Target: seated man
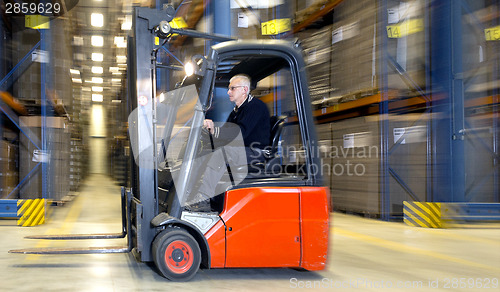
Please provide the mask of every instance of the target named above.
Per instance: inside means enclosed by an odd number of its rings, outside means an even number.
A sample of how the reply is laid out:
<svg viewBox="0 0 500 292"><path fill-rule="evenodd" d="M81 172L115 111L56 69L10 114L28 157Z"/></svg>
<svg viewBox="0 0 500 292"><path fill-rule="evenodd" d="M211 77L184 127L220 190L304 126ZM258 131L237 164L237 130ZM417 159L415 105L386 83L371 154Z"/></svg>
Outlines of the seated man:
<svg viewBox="0 0 500 292"><path fill-rule="evenodd" d="M266 105L260 100L253 97L250 93L250 77L244 74L239 74L232 77L228 88L228 93L230 101L236 104L226 121L227 122L236 124L240 127L246 149L248 161L249 163L256 158L259 160L263 158L258 149L263 149L269 145L270 135L270 116ZM208 129L216 139L224 135L224 127L215 127L212 120L206 119L203 126Z"/></svg>
<svg viewBox="0 0 500 292"><path fill-rule="evenodd" d="M250 86L251 82L250 77L244 74L239 74L232 77L228 88L228 93L230 101L236 104L226 121L226 122L238 125L241 131L245 148L246 158L231 152L231 148L226 150L226 155L231 165L238 166L261 162L265 160L262 150L269 146L270 136L270 116L266 105L260 100L253 97L250 93ZM223 157L213 156L208 163L207 170L204 175L202 183L196 196L188 203L193 211L209 211L210 206L209 199L215 195L215 188L226 170L224 159ZM212 120L206 119L203 126L210 131L214 138L214 140L223 139L225 135L235 135L228 123L220 127L215 127Z"/></svg>

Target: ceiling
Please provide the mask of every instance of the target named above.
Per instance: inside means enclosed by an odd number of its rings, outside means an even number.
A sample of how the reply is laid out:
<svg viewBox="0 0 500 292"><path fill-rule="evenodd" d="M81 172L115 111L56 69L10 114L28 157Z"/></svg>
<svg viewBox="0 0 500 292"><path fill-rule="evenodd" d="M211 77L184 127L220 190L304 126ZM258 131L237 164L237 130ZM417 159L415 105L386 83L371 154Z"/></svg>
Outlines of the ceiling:
<svg viewBox="0 0 500 292"><path fill-rule="evenodd" d="M73 52L72 80L75 85L81 84L83 92L90 98L92 94L101 95L105 101L119 99L117 95L126 77L126 41L131 23L132 5L144 5L143 1L115 0L82 0L68 13L71 23L71 33ZM101 58L97 57L102 54Z"/></svg>

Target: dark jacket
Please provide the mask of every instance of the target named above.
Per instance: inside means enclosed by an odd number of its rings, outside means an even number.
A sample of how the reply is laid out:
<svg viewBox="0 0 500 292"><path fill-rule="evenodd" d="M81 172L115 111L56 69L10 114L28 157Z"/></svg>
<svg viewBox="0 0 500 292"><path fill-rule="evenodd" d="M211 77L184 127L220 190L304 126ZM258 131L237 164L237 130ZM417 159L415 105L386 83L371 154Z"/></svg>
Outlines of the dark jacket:
<svg viewBox="0 0 500 292"><path fill-rule="evenodd" d="M270 139L270 117L268 109L264 102L251 96L244 101L244 102L238 109L236 106L227 119L226 123L232 123L238 125L243 138L245 147L250 148L258 148L263 149L269 145ZM233 137L235 137L234 132L231 128L230 124L225 124L224 126L215 129L214 137L223 139Z"/></svg>

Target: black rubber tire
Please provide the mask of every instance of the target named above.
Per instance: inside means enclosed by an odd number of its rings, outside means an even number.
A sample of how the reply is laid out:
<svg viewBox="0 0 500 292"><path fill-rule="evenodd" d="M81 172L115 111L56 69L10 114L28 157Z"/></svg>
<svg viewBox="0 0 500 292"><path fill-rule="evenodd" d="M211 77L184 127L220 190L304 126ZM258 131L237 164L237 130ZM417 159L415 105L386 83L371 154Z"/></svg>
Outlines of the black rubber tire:
<svg viewBox="0 0 500 292"><path fill-rule="evenodd" d="M167 228L159 234L157 236L153 242L152 249L153 258L158 269L164 277L172 281L188 281L196 274L200 266L201 258L201 252L197 242L186 230L179 228Z"/></svg>

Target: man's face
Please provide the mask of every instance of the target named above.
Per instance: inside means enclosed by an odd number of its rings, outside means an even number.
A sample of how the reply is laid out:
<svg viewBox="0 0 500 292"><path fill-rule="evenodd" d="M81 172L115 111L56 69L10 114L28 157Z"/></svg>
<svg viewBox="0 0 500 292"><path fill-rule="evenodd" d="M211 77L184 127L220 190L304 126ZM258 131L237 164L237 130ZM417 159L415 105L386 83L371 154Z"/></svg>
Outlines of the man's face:
<svg viewBox="0 0 500 292"><path fill-rule="evenodd" d="M247 95L247 90L246 86L243 86L241 81L239 78L235 78L237 79L232 80L228 88L228 93L230 101L235 103L237 106L241 105L244 101Z"/></svg>

